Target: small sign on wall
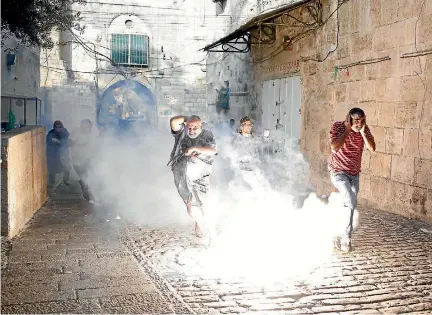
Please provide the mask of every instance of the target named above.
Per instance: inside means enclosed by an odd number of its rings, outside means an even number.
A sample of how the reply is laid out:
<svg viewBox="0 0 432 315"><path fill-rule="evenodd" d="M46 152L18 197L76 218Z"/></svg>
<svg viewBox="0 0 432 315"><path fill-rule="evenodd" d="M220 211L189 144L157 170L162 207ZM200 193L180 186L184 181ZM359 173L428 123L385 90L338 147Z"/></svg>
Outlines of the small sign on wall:
<svg viewBox="0 0 432 315"><path fill-rule="evenodd" d="M290 60L292 61L287 61L283 63L269 66L264 69L264 73L266 74L281 73L285 74L288 73L296 73L300 71L300 60Z"/></svg>

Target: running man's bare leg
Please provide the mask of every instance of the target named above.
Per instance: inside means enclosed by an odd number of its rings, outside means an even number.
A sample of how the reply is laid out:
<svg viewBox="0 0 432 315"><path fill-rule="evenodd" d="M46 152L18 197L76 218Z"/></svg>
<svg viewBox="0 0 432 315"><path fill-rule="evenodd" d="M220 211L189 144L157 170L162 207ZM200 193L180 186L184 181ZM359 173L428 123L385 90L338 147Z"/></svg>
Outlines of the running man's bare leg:
<svg viewBox="0 0 432 315"><path fill-rule="evenodd" d="M192 218L195 222L195 231L197 235L197 236L201 237L203 234L202 230L203 231L205 226L205 222L204 215L202 211L199 207L195 206L193 206L191 202L189 202L185 201L188 213Z"/></svg>

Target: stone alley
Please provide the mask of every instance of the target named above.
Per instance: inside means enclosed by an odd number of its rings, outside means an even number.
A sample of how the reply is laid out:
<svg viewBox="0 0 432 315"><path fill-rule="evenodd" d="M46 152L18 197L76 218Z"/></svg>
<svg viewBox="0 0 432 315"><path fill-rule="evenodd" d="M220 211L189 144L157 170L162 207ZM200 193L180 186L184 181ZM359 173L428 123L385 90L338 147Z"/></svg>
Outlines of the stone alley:
<svg viewBox="0 0 432 315"><path fill-rule="evenodd" d="M188 228L151 228L135 226L117 218L115 213L107 213L96 207L92 208L82 202L76 186L72 189L60 185L23 233L14 239L4 250L2 257L2 313L129 313L152 314L364 314L426 314L432 312L432 227L425 223L404 218L393 214L363 210L360 228L355 234L355 251L350 254L334 254L330 261L311 272L319 276L302 280L290 281L282 274L277 282L259 286L243 278L231 279L208 277L198 274L185 274L183 270L185 253L189 251L196 253L205 250Z"/></svg>

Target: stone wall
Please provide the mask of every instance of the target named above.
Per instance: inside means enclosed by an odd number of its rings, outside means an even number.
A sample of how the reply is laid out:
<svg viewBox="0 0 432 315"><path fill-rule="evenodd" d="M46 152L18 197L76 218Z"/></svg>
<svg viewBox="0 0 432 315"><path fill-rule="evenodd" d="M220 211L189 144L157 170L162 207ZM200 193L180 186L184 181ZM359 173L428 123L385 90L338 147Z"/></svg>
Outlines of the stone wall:
<svg viewBox="0 0 432 315"><path fill-rule="evenodd" d="M128 0L119 5L117 1L110 1L94 2L84 6L74 5L73 9L81 12L82 19L80 23L86 27L84 33L79 35L79 39L86 43L92 50L96 50L98 54L95 58L95 53L86 51L81 44L76 43L77 39L72 37L73 41L70 47L57 47L42 54L43 72L41 76L41 85L45 87L47 106L47 127L56 119L65 120L71 129L82 119L96 117L97 94L102 95L105 90L118 81L126 79L134 80L142 84L152 92L157 102L158 119L165 122L172 114L193 113L201 115L204 119L208 119L205 82L205 53L200 50L214 37L214 32L222 26L216 19L215 8L211 2L196 0L174 3L168 0L154 1L140 1ZM111 57L111 33L127 33L148 35L149 39L149 67L114 67L104 56ZM71 91L78 84L86 91L80 95ZM88 100L92 103L84 107L79 104L81 99ZM127 20L133 20L133 27L129 29L124 25ZM52 35L60 40L69 36L56 33ZM71 53L64 53L69 48ZM73 107L73 115L69 114Z"/></svg>
<svg viewBox="0 0 432 315"><path fill-rule="evenodd" d="M252 71L249 63L251 59L250 53L239 54L239 57L231 53L226 53L210 52L207 61L207 103L209 107L209 111L210 121L215 122L227 122L231 119L235 119L237 123L243 117L247 115L255 119L257 104L253 88ZM225 82L229 83L230 94L229 101L229 110L224 111L217 109L218 104L218 91L225 86Z"/></svg>
<svg viewBox="0 0 432 315"><path fill-rule="evenodd" d="M45 137L46 131L45 127L35 126L30 126L24 128L10 131L2 135L2 207L1 211L2 231L2 236L13 237L20 231L42 205L46 201L47 195L47 185L46 154Z"/></svg>
<svg viewBox="0 0 432 315"><path fill-rule="evenodd" d="M310 164L313 183L319 193L328 193L333 190L329 177L327 166L330 155L329 130L334 121L343 120L350 108L359 107L365 110L368 123L377 143L377 151L372 154L364 150L360 194L360 201L362 205L426 220L432 220L432 56L430 52L432 45L432 2L419 0L405 1L383 0L379 1L363 0L359 1L346 1L334 15L322 26L300 41L254 68L255 87L260 96L260 87L264 79L283 77L291 75L300 75L302 83L302 136L301 147ZM299 73L289 73L280 65L295 60L300 62ZM279 47L288 28L278 27L276 42L273 47L264 49L271 51ZM327 1L323 8L324 21L336 8L337 1ZM426 50L430 51L418 57L403 58L406 54ZM253 51L255 59L263 55L263 51L256 46Z"/></svg>

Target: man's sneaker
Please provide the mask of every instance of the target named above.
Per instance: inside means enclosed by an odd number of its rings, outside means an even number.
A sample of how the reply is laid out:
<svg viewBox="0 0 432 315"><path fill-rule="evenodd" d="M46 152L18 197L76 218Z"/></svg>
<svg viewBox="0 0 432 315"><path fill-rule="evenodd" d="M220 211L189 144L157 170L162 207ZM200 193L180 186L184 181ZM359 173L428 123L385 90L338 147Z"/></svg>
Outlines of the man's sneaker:
<svg viewBox="0 0 432 315"><path fill-rule="evenodd" d="M342 238L341 241L341 251L347 253L351 252L352 250L351 239L349 238Z"/></svg>
<svg viewBox="0 0 432 315"><path fill-rule="evenodd" d="M351 243L351 239L347 238L337 237L334 240L334 248L345 253L347 253L351 252L352 248Z"/></svg>

